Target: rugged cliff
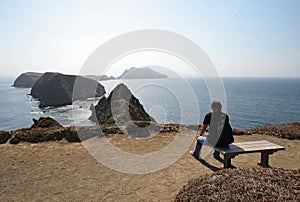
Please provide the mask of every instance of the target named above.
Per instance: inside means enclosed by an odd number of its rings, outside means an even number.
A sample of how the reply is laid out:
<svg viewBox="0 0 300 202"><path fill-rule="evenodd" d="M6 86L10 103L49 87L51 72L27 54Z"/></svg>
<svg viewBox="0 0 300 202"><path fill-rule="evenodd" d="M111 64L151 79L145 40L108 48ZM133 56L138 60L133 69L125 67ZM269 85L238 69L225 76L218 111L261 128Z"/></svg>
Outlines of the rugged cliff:
<svg viewBox="0 0 300 202"><path fill-rule="evenodd" d="M122 84L118 84L115 88L110 94L107 99L105 96L101 98L96 106L91 105L92 114L90 120L94 121L100 125L117 125L121 129L125 130L127 134L142 137L150 136L151 130L157 130L157 128L152 124L156 122L144 109L144 108L137 98L130 92L126 85ZM146 127L151 125L151 127Z"/></svg>
<svg viewBox="0 0 300 202"><path fill-rule="evenodd" d="M41 77L43 73L29 72L25 72L27 73L23 73L19 76L18 76L14 82L13 86L15 87L30 88L34 85L37 80Z"/></svg>
<svg viewBox="0 0 300 202"><path fill-rule="evenodd" d="M107 99L105 96L101 98L96 106L91 106L93 115L90 118L91 120L100 124L114 124L116 120L121 123L126 123L130 121L150 122L155 120L145 111L143 107L139 101L129 90L126 85L122 84L118 84L110 94Z"/></svg>
<svg viewBox="0 0 300 202"><path fill-rule="evenodd" d="M72 104L73 101L93 97L99 97L105 94L104 87L96 81L94 80L74 75L66 75L59 73L52 73L48 72L43 74L39 80L35 83L31 90L31 95L40 101L40 107L55 106L55 107L67 105Z"/></svg>

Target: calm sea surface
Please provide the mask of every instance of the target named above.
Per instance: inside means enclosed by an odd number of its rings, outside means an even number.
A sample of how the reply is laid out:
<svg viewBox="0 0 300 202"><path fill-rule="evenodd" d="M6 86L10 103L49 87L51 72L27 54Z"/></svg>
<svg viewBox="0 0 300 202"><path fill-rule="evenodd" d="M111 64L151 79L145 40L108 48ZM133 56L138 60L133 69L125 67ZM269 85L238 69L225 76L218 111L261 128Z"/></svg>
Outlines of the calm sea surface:
<svg viewBox="0 0 300 202"><path fill-rule="evenodd" d="M162 123L171 123L194 124L201 123L204 116L210 109L210 101L214 99L218 99L222 101L224 110L228 113L232 126L236 128L245 129L271 124L276 124L300 121L300 79L274 78L223 78L224 91L215 88L201 79L191 78L181 80L169 78L161 80L129 80L123 81L140 101L148 113L155 118L156 121ZM42 116L51 116L65 126L74 125L94 125L88 119L91 113L89 108L92 103L96 104L99 98L94 98L83 101L76 101L73 105L56 108L51 107L42 109L38 108L39 103L30 96L30 88L17 88L11 87L15 78L0 78L0 130L12 130L31 126L33 118L38 118ZM108 93L121 81L106 81L102 83Z"/></svg>

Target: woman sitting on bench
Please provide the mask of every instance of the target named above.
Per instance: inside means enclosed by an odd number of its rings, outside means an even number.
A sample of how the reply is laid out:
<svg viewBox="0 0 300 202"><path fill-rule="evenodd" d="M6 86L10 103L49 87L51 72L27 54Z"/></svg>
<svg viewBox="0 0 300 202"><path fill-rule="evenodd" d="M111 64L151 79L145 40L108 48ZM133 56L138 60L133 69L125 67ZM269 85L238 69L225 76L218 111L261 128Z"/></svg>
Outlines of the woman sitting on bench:
<svg viewBox="0 0 300 202"><path fill-rule="evenodd" d="M189 152L197 159L200 160L200 153L202 145L208 145L214 147L225 146L234 142L231 125L230 126L229 120L229 116L226 114L222 112L222 104L218 101L212 101L211 106L212 112L207 113L205 116L200 132L199 136L197 139L196 145L193 151ZM219 154L220 154L218 151L214 150L213 155L214 158L220 158ZM209 134L207 136L203 136L203 135L209 125L209 131L208 129Z"/></svg>

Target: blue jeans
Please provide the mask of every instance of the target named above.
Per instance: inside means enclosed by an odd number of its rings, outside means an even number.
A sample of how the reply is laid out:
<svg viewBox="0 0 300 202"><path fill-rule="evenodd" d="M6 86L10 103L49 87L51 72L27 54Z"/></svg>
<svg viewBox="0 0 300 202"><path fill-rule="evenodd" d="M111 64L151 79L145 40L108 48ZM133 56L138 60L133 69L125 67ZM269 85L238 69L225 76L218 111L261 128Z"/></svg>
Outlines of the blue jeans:
<svg viewBox="0 0 300 202"><path fill-rule="evenodd" d="M213 145L209 144L205 136L199 136L197 139L196 145L194 149L193 154L195 157L199 159L201 149L203 144L208 146L212 146ZM219 152L215 150L214 149L213 156L214 157L219 157L220 153L221 152Z"/></svg>

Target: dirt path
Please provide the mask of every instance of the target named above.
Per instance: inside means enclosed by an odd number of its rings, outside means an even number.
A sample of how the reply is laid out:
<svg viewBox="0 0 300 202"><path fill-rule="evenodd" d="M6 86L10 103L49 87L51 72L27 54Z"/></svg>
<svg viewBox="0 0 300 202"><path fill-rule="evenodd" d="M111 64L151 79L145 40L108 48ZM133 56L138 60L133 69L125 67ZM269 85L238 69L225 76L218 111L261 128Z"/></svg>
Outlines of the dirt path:
<svg viewBox="0 0 300 202"><path fill-rule="evenodd" d="M210 155L205 158L207 165L204 165L192 158L187 151L177 162L166 168L157 172L146 174L128 174L117 172L106 167L95 160L85 149L81 143L70 143L63 141L58 142L52 142L35 144L23 143L16 145L5 144L0 146L0 201L96 201L173 201L178 191L187 181L196 176L213 173L213 169L218 169L222 167L222 164L214 159ZM275 137L258 135L242 136L235 137L235 142L262 140L268 140L286 147L286 151L279 151L270 156L270 165L273 167L296 169L300 169L300 140L294 140L280 139ZM164 135L144 140L139 140L122 135L109 137L112 142L123 150L133 153L148 152L162 148L175 137L171 134ZM232 164L237 167L258 167L257 163L260 159L260 154L252 154L239 155L232 160Z"/></svg>

